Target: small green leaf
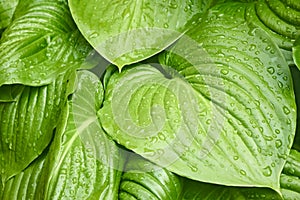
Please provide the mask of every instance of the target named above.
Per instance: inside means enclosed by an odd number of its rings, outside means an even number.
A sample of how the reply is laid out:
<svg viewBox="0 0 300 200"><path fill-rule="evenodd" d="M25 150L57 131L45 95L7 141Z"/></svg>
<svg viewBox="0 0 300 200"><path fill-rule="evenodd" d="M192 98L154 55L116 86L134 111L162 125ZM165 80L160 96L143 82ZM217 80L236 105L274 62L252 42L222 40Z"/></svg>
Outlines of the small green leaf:
<svg viewBox="0 0 300 200"><path fill-rule="evenodd" d="M11 177L19 173L29 165L35 158L39 156L48 145L52 138L54 130L57 124L57 120L60 115L60 111L66 100L67 96L66 92L70 73L66 73L61 75L52 83L50 85L38 87L22 86L22 90L18 94L13 102L0 102L0 165L2 180L3 184ZM21 89L19 85L14 85L10 87L12 91Z"/></svg>
<svg viewBox="0 0 300 200"><path fill-rule="evenodd" d="M119 200L126 200L131 198L144 199L171 200L175 200L179 199L183 185L182 178L172 173L167 170L156 165L146 160L139 156L132 154L128 159L125 169L125 172L123 173L119 191Z"/></svg>
<svg viewBox="0 0 300 200"><path fill-rule="evenodd" d="M232 186L246 186L269 187L279 192L279 177L294 138L296 123L296 108L293 87L289 68L279 48L264 31L250 24L244 18L247 9L241 4L232 3L212 8L206 17L193 29L187 32L187 36L183 37L171 48L166 50L160 57L162 66L159 70L149 65L139 65L128 68L120 73L114 73L109 80L106 89L104 104L100 111L100 118L103 127L108 134L119 143L157 164L175 173L195 180Z"/></svg>
<svg viewBox="0 0 300 200"><path fill-rule="evenodd" d="M42 174L42 185L39 189L39 199L117 199L119 184L124 163L124 157L121 156L119 149L113 141L107 138L98 121L96 111L101 105L103 94L103 89L100 81L93 73L86 71L78 72L77 88L71 99L66 106L63 114L60 119L61 122L57 129L55 137L48 154Z"/></svg>
<svg viewBox="0 0 300 200"><path fill-rule="evenodd" d="M18 5L15 12L14 19L10 26L4 32L0 41L0 86L4 84L16 84L16 83L33 86L39 86L49 84L55 80L58 75L72 68L80 68L82 64L92 49L91 47L81 35L73 21L66 1L57 1L53 0L49 1L31 0L26 1L21 1Z"/></svg>
<svg viewBox="0 0 300 200"><path fill-rule="evenodd" d="M189 1L185 0L167 1L135 0L115 0L111 1L107 0L99 2L96 0L89 1L69 0L69 3L72 15L78 27L84 36L99 53L108 60L119 67L120 71L123 66L143 60L161 51L172 43L177 39L196 22L201 14L213 4L213 0L203 1Z"/></svg>

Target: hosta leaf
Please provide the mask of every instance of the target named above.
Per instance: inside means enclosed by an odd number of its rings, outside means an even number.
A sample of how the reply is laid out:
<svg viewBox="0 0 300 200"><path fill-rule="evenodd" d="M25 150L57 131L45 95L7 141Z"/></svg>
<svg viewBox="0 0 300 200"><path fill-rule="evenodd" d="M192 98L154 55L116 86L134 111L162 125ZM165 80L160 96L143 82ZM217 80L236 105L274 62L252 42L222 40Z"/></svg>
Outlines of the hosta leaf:
<svg viewBox="0 0 300 200"><path fill-rule="evenodd" d="M133 0L114 0L112 1L106 0L99 2L96 0L89 1L69 0L71 12L79 29L92 46L103 56L121 69L125 65L137 62L145 59L161 51L172 43L193 24L193 19L198 20L198 15L202 13L213 4L213 0L193 1L181 0L169 1Z"/></svg>
<svg viewBox="0 0 300 200"><path fill-rule="evenodd" d="M37 195L39 191L37 189L40 183L41 177L41 172L43 168L45 161L46 153L43 153L42 155L29 165L26 169L7 181L4 187L2 192L0 192L0 199L4 200L8 199L13 200L21 200L19 199L33 200L38 199Z"/></svg>
<svg viewBox="0 0 300 200"><path fill-rule="evenodd" d="M48 145L52 138L54 129L57 123L57 119L60 115L60 110L67 97L66 90L70 73L62 74L52 83L46 86L36 87L24 86L12 102L1 102L0 107L0 173L2 177L3 184L7 179L20 172L30 164ZM12 90L21 88L19 85L15 85L11 87Z"/></svg>
<svg viewBox="0 0 300 200"><path fill-rule="evenodd" d="M197 27L186 34L190 37L182 37L174 47L161 56L162 68L159 70L149 65L140 65L126 69L121 73L114 73L108 82L104 105L100 112L101 123L107 133L119 143L148 159L182 176L201 181L228 185L268 187L279 191L279 176L293 141L296 123L295 101L290 71L281 52L265 32L244 21L245 9L241 9L240 4L224 4L224 7L214 7Z"/></svg>
<svg viewBox="0 0 300 200"><path fill-rule="evenodd" d="M136 155L131 155L128 160L125 168L125 172L123 173L119 191L119 200L136 199L141 199L174 200L179 199L183 185L182 182L182 178L172 173L167 170L156 165Z"/></svg>
<svg viewBox="0 0 300 200"><path fill-rule="evenodd" d="M8 1L2 0L0 2L0 30L3 29L4 29L10 24L14 13L17 5L19 1L20 0L12 0Z"/></svg>
<svg viewBox="0 0 300 200"><path fill-rule="evenodd" d="M252 23L261 28L269 34L274 42L281 48L287 60L290 61L292 56L292 52L291 52L294 40L300 35L299 25L300 21L300 11L294 6L288 6L291 4L299 4L292 1L270 0L261 0L247 5L247 11L245 17L249 23Z"/></svg>
<svg viewBox="0 0 300 200"><path fill-rule="evenodd" d="M120 154L119 149L113 141L108 138L100 126L96 113L97 107L99 110L102 100L103 90L99 79L90 72L84 71L78 73L78 86L76 92L73 94L72 99L66 106L63 114L61 118L61 123L58 127L53 143L51 145L42 175L41 188L39 188L40 193L38 199L117 199L118 189L121 176L121 171L124 161Z"/></svg>
<svg viewBox="0 0 300 200"><path fill-rule="evenodd" d="M81 35L73 21L66 2L53 0L49 1L43 0L26 0L20 1L15 12L14 19L10 26L4 32L0 41L0 86L4 84L14 84L18 83L26 85L39 86L51 83L60 74L71 68L79 68L91 50L90 46Z"/></svg>

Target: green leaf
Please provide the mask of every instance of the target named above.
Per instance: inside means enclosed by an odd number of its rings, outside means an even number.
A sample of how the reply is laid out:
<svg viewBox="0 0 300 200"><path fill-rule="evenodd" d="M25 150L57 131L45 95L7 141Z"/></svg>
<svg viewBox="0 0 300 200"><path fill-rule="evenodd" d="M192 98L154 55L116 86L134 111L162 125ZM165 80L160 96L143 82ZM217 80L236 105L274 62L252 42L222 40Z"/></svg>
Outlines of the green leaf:
<svg viewBox="0 0 300 200"><path fill-rule="evenodd" d="M294 89L296 100L296 104L299 109L300 103L300 86L299 88L300 82L300 70L296 67L298 66L293 65L291 66L290 67L293 80ZM300 149L300 111L298 108L297 111L297 119L296 132L293 144L293 148L299 151Z"/></svg>
<svg viewBox="0 0 300 200"><path fill-rule="evenodd" d="M2 177L2 182L4 183L11 177L19 173L29 165L34 159L38 157L51 141L53 135L53 131L57 124L57 120L60 115L60 111L66 100L67 96L67 91L66 93L70 73L61 74L52 84L46 86L36 87L24 86L20 92L18 93L13 102L0 102L0 170L1 168L0 174ZM19 90L21 86L17 85L9 87L13 90Z"/></svg>
<svg viewBox="0 0 300 200"><path fill-rule="evenodd" d="M283 171L280 179L280 183L282 192L284 199L299 199L300 197L300 155L299 151L292 149L289 156L288 155L287 161L283 169Z"/></svg>
<svg viewBox="0 0 300 200"><path fill-rule="evenodd" d="M279 177L285 161L293 142L296 124L296 110L294 92L289 68L279 49L265 32L248 24L244 21L245 8L239 4L224 4L224 7L214 7L197 27L188 32L186 37L182 37L175 46L161 55L162 68L157 69L148 65L138 65L134 67L125 69L122 73L114 73L108 82L103 108L99 111L102 125L107 133L119 143L157 164L175 173L195 180L233 186L246 186L269 187L279 192Z"/></svg>
<svg viewBox="0 0 300 200"><path fill-rule="evenodd" d="M123 173L119 191L119 200L136 199L154 199L161 200L159 199L168 200L174 200L179 199L183 185L182 178L172 173L167 170L156 165L146 160L139 156L132 154L128 159L125 169L125 172Z"/></svg>
<svg viewBox="0 0 300 200"><path fill-rule="evenodd" d="M293 43L300 34L299 28L300 20L300 11L294 5L298 4L293 1L267 0L261 0L248 5L246 14L245 18L248 22L253 24L259 27L268 33L271 37L274 42L281 48L284 55L288 61L291 61L292 54L291 50L292 50Z"/></svg>
<svg viewBox="0 0 300 200"><path fill-rule="evenodd" d="M150 57L166 48L183 34L187 30L194 24L193 20L198 20L198 17L213 4L213 0L199 1L189 1L185 0L167 1L135 0L114 0L112 1L106 0L99 2L96 0L89 1L69 0L69 3L72 15L79 29L85 37L90 43L101 55L114 64L121 70L124 65L132 64Z"/></svg>
<svg viewBox="0 0 300 200"><path fill-rule="evenodd" d="M181 199L191 200L194 199L208 200L212 199L219 200L233 199L256 200L269 200L282 199L276 192L271 190L267 188L253 188L233 187L229 187L198 182L185 179L184 183L184 187ZM284 200L296 200L300 198L300 182L299 178L300 174L300 153L295 150L291 150L290 154L288 157L282 173L280 177L280 190Z"/></svg>
<svg viewBox="0 0 300 200"><path fill-rule="evenodd" d="M101 82L92 72L83 71L78 73L77 88L71 99L66 106L63 114L60 119L61 122L57 129L53 143L51 145L42 175L40 191L38 199L117 199L119 183L121 178L121 170L123 169L124 159L121 155L119 149L113 141L107 138L98 121L96 111L101 104L103 93Z"/></svg>
<svg viewBox="0 0 300 200"><path fill-rule="evenodd" d="M4 186L3 190L0 194L0 199L4 200L8 199L13 200L24 199L29 200L33 200L38 199L37 196L38 191L37 189L40 183L41 177L41 172L43 168L45 161L46 156L46 152L39 157L34 161L23 171L7 181Z"/></svg>
<svg viewBox="0 0 300 200"><path fill-rule="evenodd" d="M49 84L55 80L58 75L72 68L79 68L85 60L92 49L79 32L71 17L66 1L59 1L53 0L49 1L43 0L30 0L26 1L20 1L16 9L13 22L4 32L0 41L0 86L4 84L16 84L16 83L33 86L39 86Z"/></svg>
<svg viewBox="0 0 300 200"><path fill-rule="evenodd" d="M0 2L0 30L3 29L4 29L11 23L13 16L13 15L18 4L19 0L12 0L8 1L2 0Z"/></svg>
<svg viewBox="0 0 300 200"><path fill-rule="evenodd" d="M183 200L213 200L211 199L218 200L282 200L282 198L274 191L268 188L255 188L235 187L231 187L204 183L193 181L186 179L184 182L184 187L181 198Z"/></svg>
<svg viewBox="0 0 300 200"><path fill-rule="evenodd" d="M295 64L298 68L299 70L300 68L300 38L299 36L295 42L294 42L292 50L293 52L293 59L295 63Z"/></svg>

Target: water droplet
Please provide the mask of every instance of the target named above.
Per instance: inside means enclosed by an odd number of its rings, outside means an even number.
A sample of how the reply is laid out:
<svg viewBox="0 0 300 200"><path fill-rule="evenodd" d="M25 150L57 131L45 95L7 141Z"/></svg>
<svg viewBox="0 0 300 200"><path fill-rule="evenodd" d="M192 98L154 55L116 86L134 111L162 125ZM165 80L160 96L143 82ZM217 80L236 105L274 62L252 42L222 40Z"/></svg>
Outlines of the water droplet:
<svg viewBox="0 0 300 200"><path fill-rule="evenodd" d="M268 67L270 68L267 68L268 73L273 74L274 74L275 70L273 67Z"/></svg>
<svg viewBox="0 0 300 200"><path fill-rule="evenodd" d="M226 69L221 69L221 73L224 75L226 75L230 72Z"/></svg>
<svg viewBox="0 0 300 200"><path fill-rule="evenodd" d="M197 172L198 171L198 167L194 166L196 165L189 164L190 169L194 172Z"/></svg>
<svg viewBox="0 0 300 200"><path fill-rule="evenodd" d="M277 148L278 148L282 146L282 141L279 139L278 138L275 142L276 149Z"/></svg>
<svg viewBox="0 0 300 200"><path fill-rule="evenodd" d="M89 35L89 39L92 39L98 37L99 34L96 32L94 32Z"/></svg>
<svg viewBox="0 0 300 200"><path fill-rule="evenodd" d="M266 166L268 167L263 168L263 175L267 177L270 177L272 174L272 170L270 166Z"/></svg>
<svg viewBox="0 0 300 200"><path fill-rule="evenodd" d="M239 158L239 156L234 156L233 158L234 160L238 160Z"/></svg>
<svg viewBox="0 0 300 200"><path fill-rule="evenodd" d="M287 116L290 112L290 111L288 107L284 106L283 109L284 112Z"/></svg>
<svg viewBox="0 0 300 200"><path fill-rule="evenodd" d="M252 44L251 44L249 48L250 51L253 51L256 47L256 45Z"/></svg>
<svg viewBox="0 0 300 200"><path fill-rule="evenodd" d="M206 124L209 125L211 124L211 119L207 119L209 120L206 120Z"/></svg>
<svg viewBox="0 0 300 200"><path fill-rule="evenodd" d="M240 174L244 176L246 175L246 172L244 170L240 170Z"/></svg>
<svg viewBox="0 0 300 200"><path fill-rule="evenodd" d="M169 6L170 8L175 9L178 7L177 3L170 3Z"/></svg>
<svg viewBox="0 0 300 200"><path fill-rule="evenodd" d="M166 137L163 133L159 132L161 133L158 133L158 136L160 140L165 140L166 138Z"/></svg>

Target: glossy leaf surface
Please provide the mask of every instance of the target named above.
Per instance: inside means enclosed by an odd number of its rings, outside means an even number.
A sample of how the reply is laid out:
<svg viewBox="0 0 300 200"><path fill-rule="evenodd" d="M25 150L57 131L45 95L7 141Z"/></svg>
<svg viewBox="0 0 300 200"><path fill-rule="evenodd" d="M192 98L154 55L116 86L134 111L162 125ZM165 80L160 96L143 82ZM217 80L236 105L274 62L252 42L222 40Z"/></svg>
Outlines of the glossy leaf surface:
<svg viewBox="0 0 300 200"><path fill-rule="evenodd" d="M117 0L109 1L107 0L99 2L96 0L89 1L69 0L69 3L72 15L79 29L85 37L91 44L101 55L121 69L123 66L143 60L161 51L172 43L193 25L193 20L198 20L199 16L213 4L213 0L193 1L182 0L170 1L132 0Z"/></svg>
<svg viewBox="0 0 300 200"><path fill-rule="evenodd" d="M178 174L196 180L227 185L268 187L279 191L279 177L293 140L296 123L295 103L290 71L286 62L280 51L267 34L248 23L244 20L245 8L240 4L233 3L215 7L210 12L197 27L187 33L188 37L181 38L175 46L161 55L161 66L160 70L149 65L140 65L129 68L120 73L113 74L108 83L104 105L100 112L101 123L106 131L119 143L148 159Z"/></svg>

